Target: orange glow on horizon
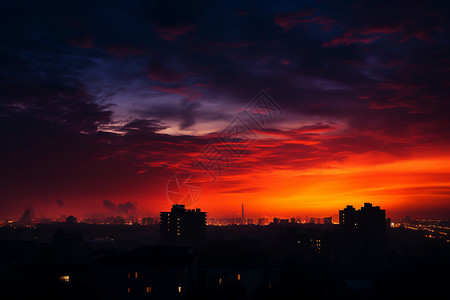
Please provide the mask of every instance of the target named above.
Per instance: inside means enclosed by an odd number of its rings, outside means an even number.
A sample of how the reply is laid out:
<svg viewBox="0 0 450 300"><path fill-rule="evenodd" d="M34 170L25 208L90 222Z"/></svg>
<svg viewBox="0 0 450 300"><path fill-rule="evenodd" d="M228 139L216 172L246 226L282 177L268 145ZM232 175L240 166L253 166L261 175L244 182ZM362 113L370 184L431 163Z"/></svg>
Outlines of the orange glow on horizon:
<svg viewBox="0 0 450 300"><path fill-rule="evenodd" d="M257 214L294 216L299 214L323 216L335 214L348 204L360 207L367 201L387 209L388 215L393 212L398 214L406 208L419 210L430 207L430 200L433 206L448 209L450 204L448 200L450 160L446 157L412 159L378 164L367 163L363 165L363 157L355 157L345 162L330 164L325 168L318 168L302 170L262 168L251 173L224 176L220 182L211 183L204 188L204 194L198 206L214 215L218 216L225 212L237 215L242 202L254 217ZM236 183L231 187L219 187L224 182L231 182Z"/></svg>

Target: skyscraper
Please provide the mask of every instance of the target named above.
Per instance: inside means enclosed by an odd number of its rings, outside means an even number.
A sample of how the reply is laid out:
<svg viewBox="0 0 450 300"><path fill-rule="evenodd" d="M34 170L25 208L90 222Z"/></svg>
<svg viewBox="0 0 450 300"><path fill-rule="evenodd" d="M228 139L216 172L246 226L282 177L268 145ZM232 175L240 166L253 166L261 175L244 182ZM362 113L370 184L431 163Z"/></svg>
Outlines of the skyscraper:
<svg viewBox="0 0 450 300"><path fill-rule="evenodd" d="M34 221L34 215L32 210L28 209L26 210L25 210L20 220L20 223L27 226L32 224Z"/></svg>
<svg viewBox="0 0 450 300"><path fill-rule="evenodd" d="M356 211L354 207L350 205L346 205L348 206L344 209L339 211L339 224L343 226L350 227L355 227L356 225Z"/></svg>
<svg viewBox="0 0 450 300"><path fill-rule="evenodd" d="M206 212L202 212L198 209L186 210L184 205L173 205L173 206L170 212L160 212L160 239L164 242L179 242L188 243L200 241L205 236L206 224Z"/></svg>
<svg viewBox="0 0 450 300"><path fill-rule="evenodd" d="M384 236L386 231L386 214L385 210L381 210L379 206L374 206L370 203L364 203L364 207L361 208L357 213L357 224L358 228L368 234L375 236Z"/></svg>

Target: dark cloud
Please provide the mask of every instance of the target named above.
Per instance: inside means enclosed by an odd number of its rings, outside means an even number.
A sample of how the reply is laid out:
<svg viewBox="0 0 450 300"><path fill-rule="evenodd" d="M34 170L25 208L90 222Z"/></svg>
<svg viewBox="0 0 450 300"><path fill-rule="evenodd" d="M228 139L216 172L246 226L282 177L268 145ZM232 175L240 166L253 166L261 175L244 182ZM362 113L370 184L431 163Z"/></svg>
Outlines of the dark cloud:
<svg viewBox="0 0 450 300"><path fill-rule="evenodd" d="M65 206L64 202L60 199L57 199L56 202L59 207L64 207Z"/></svg>
<svg viewBox="0 0 450 300"><path fill-rule="evenodd" d="M103 206L107 209L112 212L114 212L116 208L116 205L111 201L106 199L102 201Z"/></svg>
<svg viewBox="0 0 450 300"><path fill-rule="evenodd" d="M137 209L136 204L129 201L125 203L119 203L117 206L117 212L121 214L123 214L130 215L135 213Z"/></svg>
<svg viewBox="0 0 450 300"><path fill-rule="evenodd" d="M260 89L268 89L287 113L277 126L267 130L269 134L290 139L287 143L270 138L257 141L242 164L235 165L236 172L247 172L256 165L303 168L316 166L351 155L375 151L395 156L407 156L415 147L442 146L449 144L450 86L447 79L450 68L449 50L449 3L442 1L356 1L345 2L309 1L302 3L287 1L258 1L258 5L236 1L107 1L100 0L69 3L58 1L5 1L0 12L0 32L2 39L0 50L0 150L2 198L24 203L31 198L62 197L65 204L108 198L109 206L126 199L129 189L143 194L152 188L162 199L164 182L174 169L189 167L192 159L208 141L209 136L170 135L169 123L177 125L179 131L209 128L211 123L232 121L236 111L244 107ZM116 206L125 213L135 210L133 199ZM6 212L10 205L2 201L0 208ZM295 125L288 130L283 122ZM210 132L224 129L213 127ZM256 158L253 153L264 153Z"/></svg>
<svg viewBox="0 0 450 300"><path fill-rule="evenodd" d="M173 83L180 82L183 77L184 76L166 66L163 65L159 62L152 62L148 69L148 77L155 80L165 83Z"/></svg>

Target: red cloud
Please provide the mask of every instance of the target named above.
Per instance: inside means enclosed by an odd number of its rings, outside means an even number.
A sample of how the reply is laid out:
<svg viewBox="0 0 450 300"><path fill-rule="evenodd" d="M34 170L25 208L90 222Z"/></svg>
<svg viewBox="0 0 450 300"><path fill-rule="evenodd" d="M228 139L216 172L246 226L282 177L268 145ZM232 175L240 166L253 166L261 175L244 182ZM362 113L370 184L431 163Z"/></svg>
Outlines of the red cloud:
<svg viewBox="0 0 450 300"><path fill-rule="evenodd" d="M381 34L373 36L366 36L366 37L359 35L356 34L352 31L347 31L342 37L333 39L329 42L324 43L323 46L332 46L345 45L347 46L351 44L360 42L366 44L370 43L375 40L381 38L382 36Z"/></svg>
<svg viewBox="0 0 450 300"><path fill-rule="evenodd" d="M111 54L120 58L124 58L124 57L132 55L133 56L139 56L143 54L144 50L140 48L127 43L119 43L110 46L106 48L106 51Z"/></svg>
<svg viewBox="0 0 450 300"><path fill-rule="evenodd" d="M277 25L283 28L287 31L291 29L293 27L301 21L297 19L310 16L313 12L314 11L307 9L309 10L302 10L295 12L290 12L280 13L275 16L274 21Z"/></svg>
<svg viewBox="0 0 450 300"><path fill-rule="evenodd" d="M332 29L332 24L333 24L337 23L333 20L327 17L323 16L318 16L308 19L301 20L301 23L317 23L321 25L324 25L322 29L327 31Z"/></svg>
<svg viewBox="0 0 450 300"><path fill-rule="evenodd" d="M376 26L349 30L342 35L344 36L333 39L329 42L324 43L324 46L332 46L345 45L347 46L354 43L360 42L367 44L386 35L395 34L399 34L402 36L399 42L404 42L413 37L423 41L432 42L433 38L429 35L434 30L438 31L442 30L438 26L428 29L410 29L415 27L412 21L408 21L398 24L380 26Z"/></svg>
<svg viewBox="0 0 450 300"><path fill-rule="evenodd" d="M175 83L179 82L183 79L183 75L175 71L170 68L158 63L153 63L148 69L147 77L164 83Z"/></svg>
<svg viewBox="0 0 450 300"><path fill-rule="evenodd" d="M178 26L159 28L158 27L155 31L159 34L159 38L163 39L167 41L172 41L176 39L179 36L187 34L187 33L196 29L196 26L192 25L178 25Z"/></svg>
<svg viewBox="0 0 450 300"><path fill-rule="evenodd" d="M234 42L236 43L230 42L218 42L216 43L211 43L210 45L214 47L227 48L225 49L236 48L245 47L251 45L252 45L252 43L246 42Z"/></svg>
<svg viewBox="0 0 450 300"><path fill-rule="evenodd" d="M335 21L327 17L323 16L310 17L313 12L312 10L301 10L296 12L280 13L275 16L274 21L278 26L282 27L286 31L290 30L291 28L300 23L316 23L322 25L324 30L331 30L331 25L335 23Z"/></svg>
<svg viewBox="0 0 450 300"><path fill-rule="evenodd" d="M168 93L177 94L185 96L189 95L188 88L189 87L179 87L171 88L159 86L151 86L150 88L154 90L156 90Z"/></svg>
<svg viewBox="0 0 450 300"><path fill-rule="evenodd" d="M249 12L243 11L237 11L236 13L237 15L244 16L249 15Z"/></svg>
<svg viewBox="0 0 450 300"><path fill-rule="evenodd" d="M185 96L187 100L191 100L196 99L202 96L202 95L194 91L188 87L187 86L183 86L171 88L167 87L159 86L150 86L151 89L167 93L180 95Z"/></svg>

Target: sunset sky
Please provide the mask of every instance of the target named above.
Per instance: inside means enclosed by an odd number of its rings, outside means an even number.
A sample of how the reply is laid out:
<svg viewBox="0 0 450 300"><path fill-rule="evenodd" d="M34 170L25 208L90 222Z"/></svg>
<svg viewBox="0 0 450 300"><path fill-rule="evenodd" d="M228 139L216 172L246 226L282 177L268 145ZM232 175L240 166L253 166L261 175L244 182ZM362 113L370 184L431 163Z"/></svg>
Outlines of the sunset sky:
<svg viewBox="0 0 450 300"><path fill-rule="evenodd" d="M140 216L152 215L172 207L167 195L168 180L175 174L190 173L202 183L202 194L196 205L213 217L239 217L243 203L248 217L336 216L337 212L348 204L359 207L368 201L387 210L388 217L450 217L450 4L445 1L192 1L15 1L2 1L0 12L0 218L17 217L27 208L32 208L37 216L108 214L136 212ZM214 181L194 160L210 142L217 145L222 133L238 117L243 117L252 141ZM261 90L266 91L282 112L259 129L245 119L246 107Z"/></svg>

